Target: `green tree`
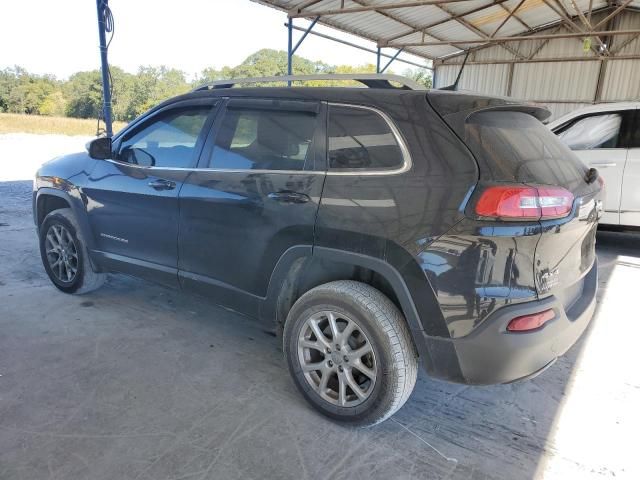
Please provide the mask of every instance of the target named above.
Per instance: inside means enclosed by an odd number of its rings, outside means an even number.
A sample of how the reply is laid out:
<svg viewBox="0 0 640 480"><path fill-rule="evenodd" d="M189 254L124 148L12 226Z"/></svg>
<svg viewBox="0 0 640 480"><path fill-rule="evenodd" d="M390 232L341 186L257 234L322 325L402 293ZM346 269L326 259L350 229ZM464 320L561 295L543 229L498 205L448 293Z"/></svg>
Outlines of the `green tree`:
<svg viewBox="0 0 640 480"><path fill-rule="evenodd" d="M74 73L64 85L64 93L68 101L66 110L67 116L81 118L96 118L102 115L102 88L101 73L97 70Z"/></svg>
<svg viewBox="0 0 640 480"><path fill-rule="evenodd" d="M202 71L194 83L199 84L222 79L273 76L279 76L286 75L288 66L287 55L286 51L281 51L270 49L262 49L246 58L242 63L234 67L230 67L226 66L219 70L208 68ZM331 73L334 67L320 61L313 61L294 55L292 63L292 68L294 73L299 75L325 73Z"/></svg>
<svg viewBox="0 0 640 480"><path fill-rule="evenodd" d="M425 69L406 69L403 73L404 76L413 80L423 85L427 88L432 88L432 73Z"/></svg>
<svg viewBox="0 0 640 480"><path fill-rule="evenodd" d="M64 116L66 112L66 100L61 90L56 90L48 94L45 98L39 107L39 114L49 116Z"/></svg>
<svg viewBox="0 0 640 480"><path fill-rule="evenodd" d="M0 74L0 110L15 113L38 114L40 105L49 94L59 87L58 83L54 77L45 75L45 76L34 75L30 74L23 68L17 66L3 70Z"/></svg>
<svg viewBox="0 0 640 480"><path fill-rule="evenodd" d="M165 66L155 67L147 66L149 67L141 67L135 77L130 94L130 102L128 106L126 115L128 120L134 118L147 110L153 106L171 97L185 93L190 90L190 85L187 83L184 72L176 69L171 69Z"/></svg>

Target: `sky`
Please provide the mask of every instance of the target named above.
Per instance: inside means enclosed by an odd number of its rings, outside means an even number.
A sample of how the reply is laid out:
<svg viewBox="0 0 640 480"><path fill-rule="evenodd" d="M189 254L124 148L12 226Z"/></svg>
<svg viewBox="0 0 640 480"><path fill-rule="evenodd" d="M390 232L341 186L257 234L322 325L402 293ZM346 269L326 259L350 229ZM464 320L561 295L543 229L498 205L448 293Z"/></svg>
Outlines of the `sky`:
<svg viewBox="0 0 640 480"><path fill-rule="evenodd" d="M141 65L166 65L184 70L190 77L208 67L236 66L252 53L262 48L287 49L286 13L247 0L109 0L115 20L115 36L109 51L109 62L133 73ZM62 79L75 72L100 68L99 56L96 5L95 0L1 0L0 5L0 69L18 64L31 72L41 74L48 73ZM314 60L322 60L326 63L360 65L377 61L373 54L309 35L296 54ZM373 43L327 28L316 26L316 30L376 49ZM309 24L305 19L295 19L296 25L305 26ZM407 55L407 59L424 64L424 60ZM401 72L409 65L397 64L395 70ZM294 43L301 36L301 32L294 32Z"/></svg>

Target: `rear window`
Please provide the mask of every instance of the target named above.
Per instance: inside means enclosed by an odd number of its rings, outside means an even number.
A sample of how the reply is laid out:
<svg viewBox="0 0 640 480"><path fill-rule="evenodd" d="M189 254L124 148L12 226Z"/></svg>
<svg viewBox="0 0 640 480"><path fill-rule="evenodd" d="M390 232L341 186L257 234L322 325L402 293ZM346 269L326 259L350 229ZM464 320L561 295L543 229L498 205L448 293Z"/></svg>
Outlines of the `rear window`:
<svg viewBox="0 0 640 480"><path fill-rule="evenodd" d="M354 107L331 105L329 111L328 136L328 145L329 167L333 170L356 170L360 169L373 170L395 169L401 167L404 162L402 151L388 122L379 114L372 110Z"/></svg>
<svg viewBox="0 0 640 480"><path fill-rule="evenodd" d="M490 111L473 114L466 123L465 134L466 142L478 160L483 178L498 181L511 181L558 185L570 187L575 186L577 181L583 181L587 169L570 149L565 145L547 128L539 121L528 114L514 111Z"/></svg>

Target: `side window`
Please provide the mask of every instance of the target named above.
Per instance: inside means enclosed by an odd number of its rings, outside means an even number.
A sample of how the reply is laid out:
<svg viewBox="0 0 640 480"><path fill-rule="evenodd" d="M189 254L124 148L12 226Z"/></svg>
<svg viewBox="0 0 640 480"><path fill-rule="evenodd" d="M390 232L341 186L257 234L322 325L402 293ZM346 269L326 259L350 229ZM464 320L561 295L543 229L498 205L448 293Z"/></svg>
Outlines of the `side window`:
<svg viewBox="0 0 640 480"><path fill-rule="evenodd" d="M209 168L224 169L257 170L303 170L312 150L313 137L316 128L317 116L315 112L241 108L229 107L226 112L218 132L209 164Z"/></svg>
<svg viewBox="0 0 640 480"><path fill-rule="evenodd" d="M186 168L192 165L196 153L195 148L198 138L212 106L190 106L192 107L176 108L160 114L152 119L151 123L136 131L130 136L125 137L120 145L116 160L138 165L172 168Z"/></svg>
<svg viewBox="0 0 640 480"><path fill-rule="evenodd" d="M628 148L640 148L640 109L638 109L634 112L633 121L630 130L629 135Z"/></svg>
<svg viewBox="0 0 640 480"><path fill-rule="evenodd" d="M402 151L390 126L382 116L374 111L364 108L341 106L330 106L329 111L328 136L328 147L329 167L334 170L355 169L381 170L398 168L402 166L404 161Z"/></svg>
<svg viewBox="0 0 640 480"><path fill-rule="evenodd" d="M587 116L574 121L558 133L558 137L572 150L587 150L605 148L615 148L619 146L619 140L622 121L622 113L606 113Z"/></svg>

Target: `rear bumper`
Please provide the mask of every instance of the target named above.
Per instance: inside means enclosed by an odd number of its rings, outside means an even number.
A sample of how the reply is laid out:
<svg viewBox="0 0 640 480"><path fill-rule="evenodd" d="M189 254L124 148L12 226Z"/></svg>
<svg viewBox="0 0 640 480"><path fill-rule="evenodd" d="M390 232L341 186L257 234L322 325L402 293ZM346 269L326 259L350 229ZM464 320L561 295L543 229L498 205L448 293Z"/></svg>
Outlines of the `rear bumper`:
<svg viewBox="0 0 640 480"><path fill-rule="evenodd" d="M426 370L433 376L446 380L470 384L490 384L507 383L534 376L544 370L569 349L580 337L590 323L596 304L597 274L597 260L584 278L582 293L566 312L560 300L552 296L542 300L504 307L494 312L476 331L462 338L452 339L428 337L424 338L425 344L429 346L429 356L423 356ZM556 317L538 330L524 333L507 332L506 327L510 320L519 316L536 313L550 308L555 311Z"/></svg>

